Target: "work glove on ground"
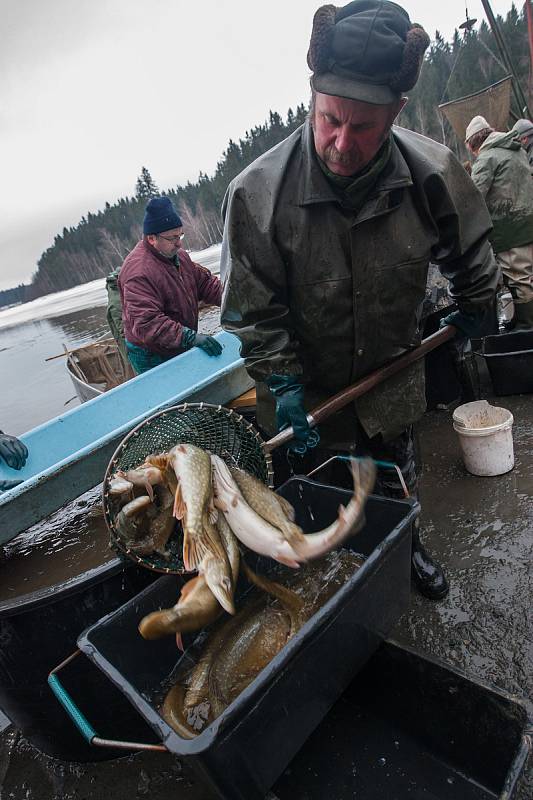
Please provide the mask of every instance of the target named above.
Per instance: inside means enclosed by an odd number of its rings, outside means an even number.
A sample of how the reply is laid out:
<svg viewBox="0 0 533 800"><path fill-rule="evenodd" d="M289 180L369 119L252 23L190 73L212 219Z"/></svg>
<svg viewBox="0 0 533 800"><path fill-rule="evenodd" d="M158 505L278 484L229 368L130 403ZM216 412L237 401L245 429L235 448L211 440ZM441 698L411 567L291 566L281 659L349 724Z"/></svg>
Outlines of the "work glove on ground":
<svg viewBox="0 0 533 800"><path fill-rule="evenodd" d="M8 466L14 469L20 470L24 465L28 456L28 451L24 443L15 437L4 433L0 430L0 456L4 459Z"/></svg>
<svg viewBox="0 0 533 800"><path fill-rule="evenodd" d="M447 325L451 325L455 327L465 336L471 339L481 337L483 333L484 324L486 319L486 315L484 311L479 312L469 313L459 310L455 310L440 321L439 327L441 328Z"/></svg>
<svg viewBox="0 0 533 800"><path fill-rule="evenodd" d="M208 335L199 333L191 329L184 327L182 334L182 346L187 350L195 346L200 348L210 356L219 356L222 352L222 345L217 341L215 337Z"/></svg>
<svg viewBox="0 0 533 800"><path fill-rule="evenodd" d="M317 430L310 427L307 419L307 415L304 406L304 388L297 377L284 375L271 375L266 382L269 389L276 399L276 420L279 432L292 426L294 433L294 440L288 445L288 449L299 455L304 455L307 450L316 447L320 440L320 437Z"/></svg>

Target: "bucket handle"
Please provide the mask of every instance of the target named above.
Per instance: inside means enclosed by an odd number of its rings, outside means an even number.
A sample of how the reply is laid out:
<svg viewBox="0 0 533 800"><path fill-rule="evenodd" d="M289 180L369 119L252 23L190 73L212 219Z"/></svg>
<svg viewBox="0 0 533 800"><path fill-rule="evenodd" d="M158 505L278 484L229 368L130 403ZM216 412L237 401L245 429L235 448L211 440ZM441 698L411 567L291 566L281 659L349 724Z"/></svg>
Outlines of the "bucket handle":
<svg viewBox="0 0 533 800"><path fill-rule="evenodd" d="M49 673L47 682L56 697L89 745L115 749L120 749L132 751L153 751L169 753L168 748L162 744L154 744L130 742L118 740L105 739L98 736L95 730L76 704L60 681L57 673L80 655L82 651L78 649L69 656Z"/></svg>

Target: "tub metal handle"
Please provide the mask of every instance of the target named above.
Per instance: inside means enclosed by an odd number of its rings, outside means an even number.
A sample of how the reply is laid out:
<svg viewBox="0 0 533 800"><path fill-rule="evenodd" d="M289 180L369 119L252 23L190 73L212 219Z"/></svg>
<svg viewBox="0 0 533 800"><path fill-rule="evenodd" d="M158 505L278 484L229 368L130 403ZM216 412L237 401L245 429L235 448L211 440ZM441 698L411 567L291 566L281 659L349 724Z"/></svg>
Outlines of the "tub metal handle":
<svg viewBox="0 0 533 800"><path fill-rule="evenodd" d="M169 753L168 748L162 744L150 744L107 739L100 737L64 687L58 676L59 671L73 661L78 656L82 654L79 648L49 673L47 681L52 691L78 729L89 744L95 746L133 751L145 750Z"/></svg>
<svg viewBox="0 0 533 800"><path fill-rule="evenodd" d="M405 498L409 498L410 494L399 466L396 463L374 459L374 462L378 468L391 469L396 471L399 481L405 496ZM309 478L317 473L330 463L337 460L348 462L358 458L355 456L347 456L336 454L325 461L311 471L305 476Z"/></svg>

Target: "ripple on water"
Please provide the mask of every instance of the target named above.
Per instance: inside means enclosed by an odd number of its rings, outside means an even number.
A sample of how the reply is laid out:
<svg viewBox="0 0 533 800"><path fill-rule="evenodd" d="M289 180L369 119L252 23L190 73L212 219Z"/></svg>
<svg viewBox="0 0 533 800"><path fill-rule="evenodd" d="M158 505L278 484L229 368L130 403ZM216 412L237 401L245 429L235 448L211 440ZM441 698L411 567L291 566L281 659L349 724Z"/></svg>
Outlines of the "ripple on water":
<svg viewBox="0 0 533 800"><path fill-rule="evenodd" d="M108 545L109 536L101 508L100 487L95 487L53 514L24 531L4 547L0 565L0 602L10 600L72 579L111 560L115 555Z"/></svg>

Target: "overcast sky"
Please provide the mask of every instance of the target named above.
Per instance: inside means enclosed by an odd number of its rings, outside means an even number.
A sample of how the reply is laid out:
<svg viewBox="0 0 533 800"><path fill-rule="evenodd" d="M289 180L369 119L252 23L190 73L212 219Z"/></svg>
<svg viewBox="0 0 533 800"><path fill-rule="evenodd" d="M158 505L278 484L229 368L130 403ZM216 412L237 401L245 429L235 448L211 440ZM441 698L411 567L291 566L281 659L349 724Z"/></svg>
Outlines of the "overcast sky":
<svg viewBox="0 0 533 800"><path fill-rule="evenodd" d="M313 14L320 4L317 0L203 0L15 0L0 0L0 120L2 189L0 203L0 290L29 280L42 251L52 244L55 234L79 222L82 215L134 193L136 178L145 164L161 190L197 178L200 170L211 175L230 138L238 139L250 128L264 121L270 108L285 116L287 109L309 100L306 55ZM466 14L463 0L410 0L404 4L413 20L421 23L433 37L437 28L449 39ZM483 18L481 0L468 0L469 17ZM506 0L493 0L494 13L505 13L512 4Z"/></svg>

